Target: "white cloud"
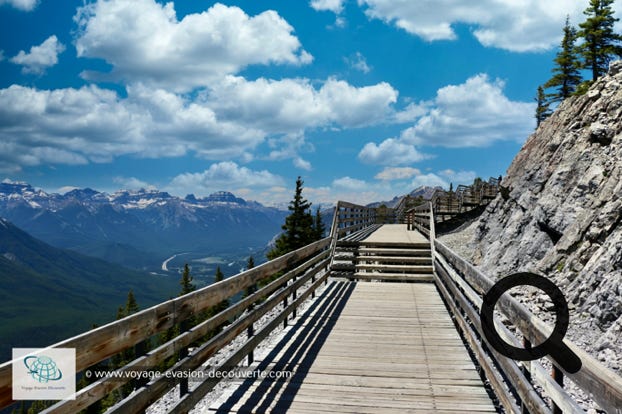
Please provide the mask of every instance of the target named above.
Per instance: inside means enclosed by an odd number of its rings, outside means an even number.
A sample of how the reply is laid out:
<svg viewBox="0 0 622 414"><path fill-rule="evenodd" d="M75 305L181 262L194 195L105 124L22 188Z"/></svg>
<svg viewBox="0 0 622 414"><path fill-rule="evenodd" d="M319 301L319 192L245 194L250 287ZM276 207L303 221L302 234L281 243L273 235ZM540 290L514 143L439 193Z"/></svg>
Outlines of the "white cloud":
<svg viewBox="0 0 622 414"><path fill-rule="evenodd" d="M344 0L312 0L309 5L314 9L318 11L331 11L334 13L339 14L343 10L343 6Z"/></svg>
<svg viewBox="0 0 622 414"><path fill-rule="evenodd" d="M236 191L237 189L254 188L279 188L283 186L284 182L283 178L266 170L256 171L245 167L241 167L233 162L222 162L211 165L207 170L200 173L186 173L176 176L167 187L174 194L191 193L198 195L206 195L216 191L225 189L229 191Z"/></svg>
<svg viewBox="0 0 622 414"><path fill-rule="evenodd" d="M367 143L361 151L358 156L360 160L368 164L387 165L398 165L409 164L426 159L428 156L419 152L414 145L405 143L393 138L383 141L379 146L374 143Z"/></svg>
<svg viewBox="0 0 622 414"><path fill-rule="evenodd" d="M456 185L461 184L467 185L471 184L477 176L476 172L472 171L459 171L457 172L451 169L447 169L439 172L439 175L444 177L456 186Z"/></svg>
<svg viewBox="0 0 622 414"><path fill-rule="evenodd" d="M173 3L159 4L152 0L101 0L81 7L74 19L78 23L79 31L76 41L78 56L100 58L113 65L112 77L130 81L138 81L180 91L216 83L223 75L234 74L252 64L306 64L311 62L312 56L302 49L300 41L293 34L294 28L274 11L267 11L251 17L238 7L230 7L217 3L204 12L186 15L180 22L177 18ZM97 77L97 74L87 73L85 77Z"/></svg>
<svg viewBox="0 0 622 414"><path fill-rule="evenodd" d="M425 186L434 187L439 186L448 189L449 183L437 175L433 173L429 173L427 174L418 175L411 181L411 187L416 188L421 186Z"/></svg>
<svg viewBox="0 0 622 414"><path fill-rule="evenodd" d="M9 5L17 9L25 11L32 11L38 5L39 1L37 0L0 0L0 5L8 4Z"/></svg>
<svg viewBox="0 0 622 414"><path fill-rule="evenodd" d="M483 0L475 2L467 2L460 0L422 0L418 1L372 0L358 0L358 4L365 8L365 12L369 17L382 20L428 41L456 39L456 34L452 26L459 23L471 25L474 36L484 45L519 52L545 50L556 46L561 37L565 16L570 15L571 20L576 23L584 20L582 12L588 4L587 0L580 1L572 0L551 0L547 1L533 0ZM614 7L619 17L622 12L622 4L615 2Z"/></svg>
<svg viewBox="0 0 622 414"><path fill-rule="evenodd" d="M31 47L29 54L22 50L17 55L10 59L10 62L23 66L22 71L24 73L30 73L39 74L43 73L46 69L55 65L58 63L58 55L65 50L65 46L59 42L56 36L54 34L48 38L40 45Z"/></svg>
<svg viewBox="0 0 622 414"><path fill-rule="evenodd" d="M424 115L428 112L429 108L428 109L429 103L411 103L404 109L395 113L394 117L395 123L405 123L412 122Z"/></svg>
<svg viewBox="0 0 622 414"><path fill-rule="evenodd" d="M294 157L293 163L295 167L303 170L310 171L312 170L312 166L311 163L304 159L300 157L296 157L295 159Z"/></svg>
<svg viewBox="0 0 622 414"><path fill-rule="evenodd" d="M387 181L408 179L412 177L421 173L418 169L410 167L387 167L375 176L375 178L380 180Z"/></svg>
<svg viewBox="0 0 622 414"><path fill-rule="evenodd" d="M340 189L344 189L354 191L360 191L368 188L368 184L362 180L356 179L346 176L333 181L332 185Z"/></svg>
<svg viewBox="0 0 622 414"><path fill-rule="evenodd" d="M64 163L109 162L116 156L129 154L144 157L171 157L194 153L206 159L239 159L248 163L256 146L270 138L274 144L270 159L292 159L298 168L307 170L312 166L300 157L299 153L313 151L313 146L305 142L304 131L310 128L329 127L358 127L381 121L392 111L391 104L396 101L397 93L390 85L383 83L366 87L356 88L342 81L330 79L318 88L305 79L275 81L263 79L249 82L242 78L231 77L217 89L203 91L196 96L182 95L140 84L127 86L127 97L121 98L114 91L92 86L75 89L42 90L16 85L0 90L0 139L4 150L0 154L0 168L13 171L24 166L46 163Z"/></svg>
<svg viewBox="0 0 622 414"><path fill-rule="evenodd" d="M372 69L367 63L366 59L360 52L356 52L354 55L349 58L346 58L345 61L354 69L366 74L370 72Z"/></svg>
<svg viewBox="0 0 622 414"><path fill-rule="evenodd" d="M304 129L334 124L343 127L360 127L384 121L392 110L391 105L396 102L398 93L392 86L384 82L371 86L355 87L344 81L333 79L326 80L319 89L314 87L308 79L292 79L272 80L261 78L250 82L241 77L228 76L220 84L213 87L206 98L217 113L224 119L234 119L241 123L275 133L294 133Z"/></svg>
<svg viewBox="0 0 622 414"><path fill-rule="evenodd" d="M467 80L464 84L447 86L439 89L433 103L429 106L427 114L420 118L414 126L404 131L401 137L402 142L419 145L454 147L479 147L489 145L496 141L511 140L523 142L535 127L534 113L535 104L509 100L503 93L504 83L499 80L491 81L486 74L479 74Z"/></svg>
<svg viewBox="0 0 622 414"><path fill-rule="evenodd" d="M114 177L113 180L114 183L122 186L122 189L127 190L152 189L156 189L156 187L146 182L134 177L124 177L118 176L120 177Z"/></svg>
<svg viewBox="0 0 622 414"><path fill-rule="evenodd" d="M109 162L116 156L127 154L148 157L180 156L192 152L206 158L234 157L243 155L264 140L265 134L260 131L219 120L211 109L199 103L190 101L169 92L137 86L128 89L128 98L120 99L115 92L92 86L73 89L41 90L12 84L9 88L0 89L0 168L18 171L20 167L44 164L79 164L89 162Z"/></svg>

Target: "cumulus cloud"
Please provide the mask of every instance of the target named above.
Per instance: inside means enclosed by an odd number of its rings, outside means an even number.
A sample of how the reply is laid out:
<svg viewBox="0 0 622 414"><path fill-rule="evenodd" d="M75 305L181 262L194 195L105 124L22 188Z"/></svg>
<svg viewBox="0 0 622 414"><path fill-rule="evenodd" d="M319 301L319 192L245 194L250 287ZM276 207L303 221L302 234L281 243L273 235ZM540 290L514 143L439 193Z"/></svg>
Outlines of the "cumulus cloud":
<svg viewBox="0 0 622 414"><path fill-rule="evenodd" d="M221 162L212 165L205 171L198 173L186 173L176 176L167 187L170 191L178 194L185 193L191 193L199 195L206 195L215 191L226 189L232 191L248 188L259 188L258 193L261 189L272 188L282 188L285 182L283 178L266 170L259 171L240 166L233 162Z"/></svg>
<svg viewBox="0 0 622 414"><path fill-rule="evenodd" d="M368 184L363 180L355 179L348 176L334 180L332 185L337 188L355 191L363 190L368 188Z"/></svg>
<svg viewBox="0 0 622 414"><path fill-rule="evenodd" d="M360 52L356 52L353 56L345 59L346 63L351 67L356 70L366 74L370 72L373 69L368 64L365 57Z"/></svg>
<svg viewBox="0 0 622 414"><path fill-rule="evenodd" d="M236 157L253 148L265 138L263 132L218 119L212 110L205 106L165 91L136 86L128 89L128 97L122 99L114 91L103 89L93 85L76 89L41 90L17 85L13 85L0 91L0 167L11 170L45 163L78 164L89 162L108 162L118 155L131 154L148 157L182 156L191 151L206 158Z"/></svg>
<svg viewBox="0 0 622 414"><path fill-rule="evenodd" d="M58 55L65 50L65 46L59 42L56 36L53 35L48 38L40 45L31 47L30 51L28 53L22 50L17 55L10 59L11 62L22 66L22 72L25 73L41 74L48 68L58 64Z"/></svg>
<svg viewBox="0 0 622 414"><path fill-rule="evenodd" d="M405 143L397 139L391 138L384 141L379 145L372 143L367 143L361 151L358 156L361 161L368 164L385 165L398 165L409 164L426 159L428 156L419 152L414 145Z"/></svg>
<svg viewBox="0 0 622 414"><path fill-rule="evenodd" d="M339 14L343 10L343 6L344 0L312 0L309 5L314 9L318 11L330 11L334 13Z"/></svg>
<svg viewBox="0 0 622 414"><path fill-rule="evenodd" d="M25 11L32 11L38 5L39 1L37 0L0 0L0 6L6 4L11 6L17 9Z"/></svg>
<svg viewBox="0 0 622 414"><path fill-rule="evenodd" d="M500 80L490 80L486 74L479 74L470 78L463 84L446 86L438 90L435 98L430 101L409 105L405 110L394 115L396 121L414 119L414 125L402 131L398 138L389 138L379 144L367 143L359 154L359 159L369 164L392 165L409 164L426 158L425 154L421 154L416 148L423 146L439 146L455 148L464 147L481 147L488 146L498 141L510 141L523 142L534 129L535 123L533 116L536 104L512 101L503 93L504 83Z"/></svg>
<svg viewBox="0 0 622 414"><path fill-rule="evenodd" d="M114 177L113 180L114 183L119 185L125 190L153 189L156 189L156 187L150 184L135 177L124 177L118 176L120 177Z"/></svg>
<svg viewBox="0 0 622 414"><path fill-rule="evenodd" d="M437 175L433 173L429 173L427 174L423 174L415 176L411 183L411 188L416 188L421 186L425 186L434 187L439 186L448 189L449 183L445 180Z"/></svg>
<svg viewBox="0 0 622 414"><path fill-rule="evenodd" d="M418 169L410 167L387 167L375 176L375 178L380 180L387 181L408 179L412 177L421 173Z"/></svg>
<svg viewBox="0 0 622 414"><path fill-rule="evenodd" d="M293 163L295 167L303 170L310 171L312 170L312 166L311 163L304 159L300 157L296 157L295 159L294 157Z"/></svg>
<svg viewBox="0 0 622 414"><path fill-rule="evenodd" d="M263 79L250 82L238 77L230 77L220 87L194 95L180 95L166 90L135 83L127 87L127 97L121 98L115 92L92 85L87 87L45 90L15 85L0 90L0 136L5 146L0 161L5 169L13 170L19 166L59 163L110 162L116 156L130 154L146 157L181 156L191 152L208 159L236 158L249 161L256 146L270 138L274 143L269 159L292 159L298 168L308 170L312 166L300 157L300 152L313 151L313 146L305 142L304 130L317 127L359 127L384 120L397 96L397 91L385 83L357 88L345 82L329 79L318 89L305 79L275 81Z"/></svg>
<svg viewBox="0 0 622 414"><path fill-rule="evenodd" d="M439 172L439 174L447 179L455 185L460 184L468 185L472 183L477 176L477 174L473 171L455 171L451 169L447 169Z"/></svg>
<svg viewBox="0 0 622 414"><path fill-rule="evenodd" d="M214 110L224 119L235 119L242 123L273 132L292 133L311 127L325 126L333 124L343 127L361 127L383 121L392 111L392 106L397 100L398 93L392 86L385 82L363 87L355 87L344 81L330 78L317 89L308 79L292 79L272 80L260 78L251 82L241 77L229 76L211 89L207 98Z"/></svg>
<svg viewBox="0 0 622 414"><path fill-rule="evenodd" d="M371 18L379 19L429 41L444 40L452 40L457 37L452 25L463 23L473 26L473 33L482 45L520 52L545 50L556 46L561 36L561 29L568 14L573 22L583 21L582 12L587 5L587 1L565 0L552 0L544 2L537 0L511 1L485 0L474 2L466 2L459 0L432 0L410 1L380 0L358 0L358 4L365 8L365 13ZM622 12L622 6L619 2L614 6L619 16Z"/></svg>
<svg viewBox="0 0 622 414"><path fill-rule="evenodd" d="M213 83L228 74L234 74L252 64L292 64L297 65L310 63L312 58L302 47L300 42L293 32L293 27L274 11L267 11L251 17L238 7L230 7L217 3L204 12L186 15L180 22L177 18L173 3L160 4L152 0L101 0L81 7L75 17L79 29L76 41L78 56L104 59L114 67L110 76L128 81L139 81L176 90L188 90ZM96 78L98 74L84 73L87 78Z"/></svg>
<svg viewBox="0 0 622 414"><path fill-rule="evenodd" d="M512 101L503 94L504 83L499 80L491 81L486 74L479 74L467 80L464 84L447 86L439 89L435 98L427 113L416 122L414 126L404 131L401 137L402 141L411 144L453 147L480 147L489 145L494 142L505 140L524 141L535 127L534 112L536 104Z"/></svg>

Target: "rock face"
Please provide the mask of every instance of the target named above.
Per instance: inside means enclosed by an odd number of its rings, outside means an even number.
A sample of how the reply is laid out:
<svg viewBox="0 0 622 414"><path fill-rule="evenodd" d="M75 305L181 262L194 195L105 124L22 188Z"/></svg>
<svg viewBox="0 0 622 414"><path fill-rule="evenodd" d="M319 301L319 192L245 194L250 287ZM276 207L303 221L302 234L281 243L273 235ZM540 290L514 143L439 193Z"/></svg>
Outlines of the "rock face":
<svg viewBox="0 0 622 414"><path fill-rule="evenodd" d="M501 185L507 189L492 202L476 224L470 245L474 247L472 261L494 278L523 270L528 270L547 275L561 287L571 307L571 337L591 349L596 356L615 350L618 358L603 357L613 369L619 369L619 358L622 349L622 60L611 64L609 74L596 82L585 95L565 100L551 117L529 138L512 163Z"/></svg>

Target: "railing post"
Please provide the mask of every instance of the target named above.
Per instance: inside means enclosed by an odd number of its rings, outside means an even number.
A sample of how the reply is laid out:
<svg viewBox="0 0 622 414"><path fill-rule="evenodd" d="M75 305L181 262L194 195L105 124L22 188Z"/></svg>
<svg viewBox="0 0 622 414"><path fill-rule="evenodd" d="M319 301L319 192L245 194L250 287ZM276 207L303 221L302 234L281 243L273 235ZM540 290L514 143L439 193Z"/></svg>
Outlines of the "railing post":
<svg viewBox="0 0 622 414"><path fill-rule="evenodd" d="M254 329L254 325L252 322L247 329L247 339L249 339L255 335ZM248 355L247 356L247 361L249 367L254 361L254 349L251 349ZM249 295L251 295L256 292L257 284L253 284L249 289ZM253 311L254 307L254 303L247 308L249 312Z"/></svg>
<svg viewBox="0 0 622 414"><path fill-rule="evenodd" d="M551 376L554 380L558 384L563 388L564 380L564 375L562 370L557 367L558 366L553 365L552 368L551 372ZM562 412L561 408L557 406L554 402L552 402L553 410L553 414L562 414Z"/></svg>
<svg viewBox="0 0 622 414"><path fill-rule="evenodd" d="M430 246L431 254L432 262L431 260L432 268L433 272L435 272L435 231L434 212L432 203L430 201L429 206L430 210L429 215L429 226L430 226L429 230Z"/></svg>
<svg viewBox="0 0 622 414"><path fill-rule="evenodd" d="M531 382L532 376L531 378L531 373L526 364L530 362L526 361L522 361L522 365L521 370L525 376L528 381ZM526 350L531 348L531 343L528 339L524 338L523 339L523 346ZM521 403L521 413L524 414L529 414L529 412L524 402L522 400Z"/></svg>

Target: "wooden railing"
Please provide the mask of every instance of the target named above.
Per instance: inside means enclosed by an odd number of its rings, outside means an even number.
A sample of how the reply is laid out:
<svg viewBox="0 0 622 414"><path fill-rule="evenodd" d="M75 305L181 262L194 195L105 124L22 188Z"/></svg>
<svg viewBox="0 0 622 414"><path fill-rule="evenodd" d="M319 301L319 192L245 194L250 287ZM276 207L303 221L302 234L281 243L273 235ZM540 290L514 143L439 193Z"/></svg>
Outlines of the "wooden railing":
<svg viewBox="0 0 622 414"><path fill-rule="evenodd" d="M546 356L552 366L550 374L538 360L520 363L497 352L485 340L480 321L480 313L483 295L494 285L493 281L434 237L434 210L428 205L428 220L422 212L413 223L413 227L430 237L433 250L436 282L439 289L477 360L506 411L514 413L585 413L578 403L564 388L564 377L568 378L579 388L609 414L622 414L622 378L607 368L570 341L563 341L581 360L583 366L577 373L567 373L552 357ZM497 303L496 309L511 321L515 332L507 328L499 319L495 318L496 331L510 345L520 347L542 343L551 335L552 328L539 319L518 301L506 292ZM526 342L518 341L515 331L520 332ZM537 387L542 390L544 398L536 391ZM550 403L545 402L548 396Z"/></svg>
<svg viewBox="0 0 622 414"><path fill-rule="evenodd" d="M495 198L499 191L500 183L499 179L490 177L488 181L480 181L469 186L459 185L455 191L435 190L430 200L418 206L403 211L401 215L403 222L410 223L414 220L414 215L427 215L431 203L431 207L434 212L434 216L436 223L448 220L461 213L465 213L478 207L487 205L491 200Z"/></svg>
<svg viewBox="0 0 622 414"><path fill-rule="evenodd" d="M341 238L358 231L371 225L376 223L376 210L377 209L342 201L338 201L335 211L331 233L333 237Z"/></svg>
<svg viewBox="0 0 622 414"><path fill-rule="evenodd" d="M228 344L243 332L248 332L249 336L242 346L233 352L216 370L227 371L233 368L249 355L251 360L253 349L280 323L287 323L287 317L328 278L331 237L319 241L205 288L157 305L117 321L53 345L49 348L76 348L76 369L79 373L132 347L149 340L154 336L171 328L182 326L184 321L250 288L254 288L255 292L238 301L214 316L189 329L182 329L178 336L152 350L145 353L116 371L122 372L153 370L166 360L181 355L168 372L186 372L198 368L211 356ZM172 376L163 375L141 386L109 410L114 413L140 413L179 383L182 396L174 406L168 408L171 413L185 413L218 383L210 377L190 391L185 380ZM121 376L100 379L77 391L76 400L61 401L43 412L48 413L72 413L83 410L132 380ZM0 365L0 409L12 405L11 362ZM257 332L253 331L253 324L282 302L285 306L269 323ZM186 350L206 335L227 323L223 330L188 354ZM278 273L285 273L264 287L257 289L258 283ZM350 226L357 226L358 218Z"/></svg>

